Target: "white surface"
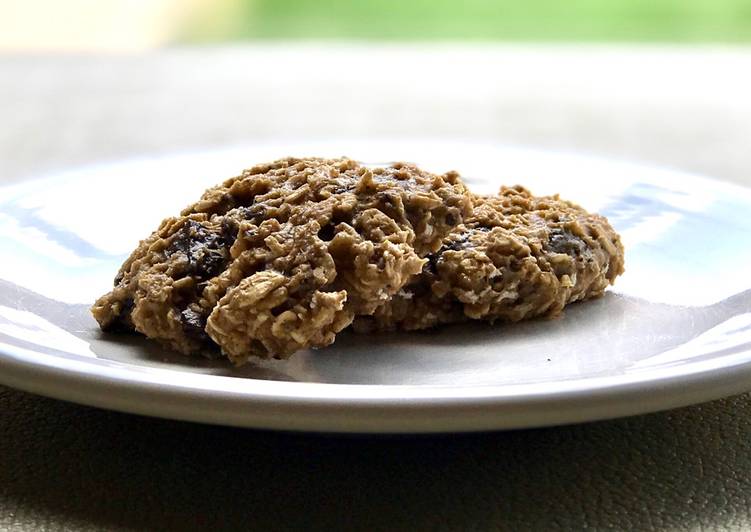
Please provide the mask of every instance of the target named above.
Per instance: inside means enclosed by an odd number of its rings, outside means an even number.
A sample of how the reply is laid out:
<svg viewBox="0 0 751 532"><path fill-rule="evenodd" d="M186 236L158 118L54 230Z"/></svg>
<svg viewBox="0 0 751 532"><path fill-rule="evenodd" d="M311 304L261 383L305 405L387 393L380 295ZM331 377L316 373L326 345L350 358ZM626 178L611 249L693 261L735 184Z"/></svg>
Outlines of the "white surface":
<svg viewBox="0 0 751 532"><path fill-rule="evenodd" d="M293 429L353 431L433 431L520 427L597 419L673 407L751 389L751 284L745 270L751 256L751 192L747 189L666 170L567 154L495 146L489 143L340 141L320 143L257 144L249 147L137 160L80 169L2 190L0 205L0 253L7 258L0 265L0 379L4 383L65 399L134 412L217 423ZM571 307L562 319L496 327L476 324L427 333L385 335L377 341L344 333L330 349L299 353L287 362L263 362L235 369L223 363L178 357L138 338L101 335L86 308L94 298L107 290L123 256L166 215L176 212L208 186L250 164L290 153L352 156L370 162L410 159L432 170L459 169L475 191L492 191L501 184L523 183L539 194L555 192L608 216L625 239L627 272L605 298ZM157 192L153 198L142 198L127 184L148 184ZM142 214L134 224L117 214L122 208L135 208Z"/></svg>

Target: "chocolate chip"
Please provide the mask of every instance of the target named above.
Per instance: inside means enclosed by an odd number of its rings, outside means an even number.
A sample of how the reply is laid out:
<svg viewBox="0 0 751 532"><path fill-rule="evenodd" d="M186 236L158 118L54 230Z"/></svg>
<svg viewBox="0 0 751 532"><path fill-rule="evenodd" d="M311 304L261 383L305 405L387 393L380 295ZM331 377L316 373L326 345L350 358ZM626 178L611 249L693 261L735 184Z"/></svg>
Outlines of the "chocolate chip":
<svg viewBox="0 0 751 532"><path fill-rule="evenodd" d="M245 209L245 213L246 219L259 218L264 219L267 217L268 209L265 205L259 204L255 204Z"/></svg>
<svg viewBox="0 0 751 532"><path fill-rule="evenodd" d="M209 341L209 338L205 331L205 318L199 313L188 307L181 312L181 323L183 330L187 336L203 342L204 341Z"/></svg>
<svg viewBox="0 0 751 532"><path fill-rule="evenodd" d="M549 234L549 241L548 245L551 250L556 253L567 254L573 257L580 255L586 248L586 245L583 240L570 232L559 228L553 228Z"/></svg>
<svg viewBox="0 0 751 532"><path fill-rule="evenodd" d="M442 251L458 251L466 248L470 245L468 241L470 234L469 232L463 232L460 237L451 241L443 246Z"/></svg>
<svg viewBox="0 0 751 532"><path fill-rule="evenodd" d="M199 281L213 277L221 271L226 263L228 255L228 235L215 233L194 220L190 220L173 236L172 241L165 253L169 256L179 253L184 255L187 260L186 274L193 276Z"/></svg>

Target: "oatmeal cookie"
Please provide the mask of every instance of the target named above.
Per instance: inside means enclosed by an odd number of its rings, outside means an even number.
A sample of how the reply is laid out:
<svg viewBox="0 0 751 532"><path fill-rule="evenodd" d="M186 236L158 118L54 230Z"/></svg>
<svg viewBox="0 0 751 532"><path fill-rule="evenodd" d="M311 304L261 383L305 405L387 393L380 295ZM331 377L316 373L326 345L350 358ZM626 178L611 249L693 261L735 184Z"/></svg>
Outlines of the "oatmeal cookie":
<svg viewBox="0 0 751 532"><path fill-rule="evenodd" d="M603 216L589 213L580 207L557 197L536 197L521 186L511 188L503 187L498 196L474 197L474 212L446 238L440 250L430 255L421 273L387 303L378 308L373 316L358 318L354 327L361 331L397 329L414 330L470 319L516 321L537 316L555 317L568 303L598 296L624 271L624 251L618 235Z"/></svg>
<svg viewBox="0 0 751 532"><path fill-rule="evenodd" d="M91 311L103 329L135 330L185 354L209 351L217 345L235 364L245 362L249 356L284 358L301 348L325 346L358 315L373 313L425 267L425 256L440 249L443 239L471 213L471 199L456 172L434 175L405 162L382 168L368 167L349 159L290 158L255 166L209 190L177 217L169 218L129 256L117 275L114 289L96 302Z"/></svg>

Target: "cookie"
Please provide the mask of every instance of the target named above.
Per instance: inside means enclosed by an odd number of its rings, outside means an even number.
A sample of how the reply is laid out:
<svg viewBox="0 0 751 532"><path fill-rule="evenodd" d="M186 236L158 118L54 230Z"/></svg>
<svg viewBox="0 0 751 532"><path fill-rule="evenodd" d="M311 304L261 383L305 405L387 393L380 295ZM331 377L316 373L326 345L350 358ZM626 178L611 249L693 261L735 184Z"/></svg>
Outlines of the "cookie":
<svg viewBox="0 0 751 532"><path fill-rule="evenodd" d="M371 316L358 318L354 327L360 331L401 329L416 330L470 319L513 322L538 316L555 317L570 303L598 296L624 271L624 250L619 236L604 217L589 213L579 206L555 196L536 197L523 187L502 188L497 196L475 196L473 213L447 237L439 251L430 255L421 273Z"/></svg>
<svg viewBox="0 0 751 532"><path fill-rule="evenodd" d="M251 356L285 358L302 348L326 346L359 315L370 315L400 291L428 263L424 257L439 250L445 237L472 212L472 199L456 172L435 175L403 162L384 167L369 167L349 159L289 158L253 167L205 192L197 202L183 210L179 216L166 219L153 234L139 244L117 273L114 289L97 300L91 310L103 330L134 330L185 354L220 352L239 365Z"/></svg>

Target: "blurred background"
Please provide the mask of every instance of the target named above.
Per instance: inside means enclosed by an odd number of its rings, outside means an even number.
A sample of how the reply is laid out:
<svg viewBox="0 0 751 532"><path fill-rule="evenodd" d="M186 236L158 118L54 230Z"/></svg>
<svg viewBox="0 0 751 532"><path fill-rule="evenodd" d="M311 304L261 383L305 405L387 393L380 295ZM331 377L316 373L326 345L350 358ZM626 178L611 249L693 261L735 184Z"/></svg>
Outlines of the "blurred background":
<svg viewBox="0 0 751 532"><path fill-rule="evenodd" d="M271 0L0 0L0 175L13 180L44 171L92 161L293 138L309 140L385 137L477 139L646 161L742 181L751 169L751 54L751 0L729 0Z"/></svg>
<svg viewBox="0 0 751 532"><path fill-rule="evenodd" d="M401 40L537 41L718 42L747 42L751 37L751 3L747 0L529 0L212 0L2 0L0 12L0 47L7 49L136 49L179 43L211 43L252 39L277 40L294 39Z"/></svg>

